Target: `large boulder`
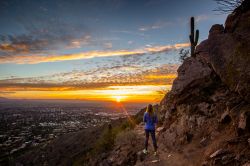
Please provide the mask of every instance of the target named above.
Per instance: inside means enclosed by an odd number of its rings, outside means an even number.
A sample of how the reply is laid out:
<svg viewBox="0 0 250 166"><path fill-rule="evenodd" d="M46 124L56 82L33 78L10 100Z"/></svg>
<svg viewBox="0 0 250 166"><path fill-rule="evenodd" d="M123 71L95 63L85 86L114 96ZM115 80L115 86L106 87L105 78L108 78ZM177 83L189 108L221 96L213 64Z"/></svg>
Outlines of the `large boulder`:
<svg viewBox="0 0 250 166"><path fill-rule="evenodd" d="M226 30L227 31L223 32L223 26L218 24L213 26L210 30L208 39L204 41L197 47L196 52L198 58L204 59L220 78L224 84L226 84L230 89L232 91L239 93L246 101L250 102L250 54L250 11L247 12L239 14L233 16L229 16L226 22ZM237 25L230 25L235 24Z"/></svg>
<svg viewBox="0 0 250 166"><path fill-rule="evenodd" d="M212 70L205 64L192 57L188 57L184 62L178 69L177 72L178 72L178 76L174 81L173 85L172 90L174 94L182 94L185 90L185 89L193 87L199 85L199 86L204 83L208 83L206 82L210 80L211 73L212 75Z"/></svg>
<svg viewBox="0 0 250 166"><path fill-rule="evenodd" d="M161 113L165 119L164 123L166 128L167 128L172 124L174 120L173 115L175 113L177 104L181 104L183 102L197 103L201 102L205 99L206 101L206 96L204 93L204 89L213 89L208 87L211 87L215 83L216 75L204 60L200 58L188 57L178 69L178 77L174 80L172 88L172 90L168 93L165 96L162 100L160 104L161 108Z"/></svg>

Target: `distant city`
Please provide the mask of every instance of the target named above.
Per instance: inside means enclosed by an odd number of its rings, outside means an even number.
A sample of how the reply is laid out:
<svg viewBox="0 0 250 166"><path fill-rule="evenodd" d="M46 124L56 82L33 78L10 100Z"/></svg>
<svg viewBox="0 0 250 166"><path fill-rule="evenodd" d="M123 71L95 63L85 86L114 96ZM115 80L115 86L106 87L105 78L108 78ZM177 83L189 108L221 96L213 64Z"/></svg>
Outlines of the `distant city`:
<svg viewBox="0 0 250 166"><path fill-rule="evenodd" d="M53 102L41 101L27 101L5 100L0 102L0 150L1 148L0 157L0 161L7 157L11 156L50 141L59 136L70 132L74 132L91 127L100 126L115 119L124 118L129 115L132 115L139 111L142 107L141 105L131 105L125 106L126 108L111 103L105 104L78 102L65 102L57 101Z"/></svg>

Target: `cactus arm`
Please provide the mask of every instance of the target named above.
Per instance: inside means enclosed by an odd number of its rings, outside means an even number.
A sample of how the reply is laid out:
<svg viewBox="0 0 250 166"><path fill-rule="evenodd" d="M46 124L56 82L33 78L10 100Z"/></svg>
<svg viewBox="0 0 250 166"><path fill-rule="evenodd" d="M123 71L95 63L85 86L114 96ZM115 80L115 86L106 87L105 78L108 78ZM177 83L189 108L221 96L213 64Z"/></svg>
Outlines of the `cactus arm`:
<svg viewBox="0 0 250 166"><path fill-rule="evenodd" d="M196 32L194 44L197 45L199 37L199 30L196 30Z"/></svg>

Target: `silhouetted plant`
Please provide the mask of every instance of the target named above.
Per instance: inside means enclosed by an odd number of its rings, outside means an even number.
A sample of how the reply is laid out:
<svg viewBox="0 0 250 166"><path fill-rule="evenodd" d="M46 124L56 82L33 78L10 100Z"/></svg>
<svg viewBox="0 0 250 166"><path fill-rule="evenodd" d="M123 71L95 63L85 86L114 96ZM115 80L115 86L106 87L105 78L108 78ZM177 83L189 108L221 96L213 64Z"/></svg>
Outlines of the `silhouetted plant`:
<svg viewBox="0 0 250 166"><path fill-rule="evenodd" d="M191 45L191 56L194 57L195 55L195 48L198 42L199 36L199 30L196 30L195 34L194 32L194 28L195 30L194 23L194 17L191 17L190 22L191 33L190 33L189 37Z"/></svg>
<svg viewBox="0 0 250 166"><path fill-rule="evenodd" d="M189 50L186 50L182 48L179 53L179 58L182 63L187 57L188 57L190 53L189 54Z"/></svg>
<svg viewBox="0 0 250 166"><path fill-rule="evenodd" d="M215 9L213 10L220 13L222 14L229 13L231 13L233 10L234 12L234 9L240 6L244 0L214 0L218 5L219 6Z"/></svg>
<svg viewBox="0 0 250 166"><path fill-rule="evenodd" d="M154 100L156 102L162 101L161 100L169 91L166 87L164 88L162 88L159 90L155 92L158 94L158 98L157 96Z"/></svg>

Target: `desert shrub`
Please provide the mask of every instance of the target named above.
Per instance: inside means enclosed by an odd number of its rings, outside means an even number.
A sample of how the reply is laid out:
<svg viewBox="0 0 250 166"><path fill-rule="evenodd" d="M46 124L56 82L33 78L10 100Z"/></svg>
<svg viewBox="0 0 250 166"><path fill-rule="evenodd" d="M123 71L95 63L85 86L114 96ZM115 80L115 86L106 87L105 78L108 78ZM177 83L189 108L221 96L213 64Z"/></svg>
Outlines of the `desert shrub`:
<svg viewBox="0 0 250 166"><path fill-rule="evenodd" d="M135 115L133 117L135 124L140 124L143 120L143 116L146 109L145 107L144 109L140 109L142 110L140 111Z"/></svg>
<svg viewBox="0 0 250 166"><path fill-rule="evenodd" d="M179 59L182 63L187 57L189 57L190 54L189 51L190 50L180 49L179 55Z"/></svg>
<svg viewBox="0 0 250 166"><path fill-rule="evenodd" d="M136 122L134 118L132 116L131 118L122 123L121 128L123 130L128 129L132 129L136 126Z"/></svg>
<svg viewBox="0 0 250 166"><path fill-rule="evenodd" d="M99 138L96 143L92 151L92 154L95 155L105 152L106 152L112 149L114 145L115 141L116 138L118 134L126 130L129 130L134 128L136 124L134 123L130 120L125 120L125 121L120 124L121 125L113 126L112 128L108 128L108 127L104 130Z"/></svg>
<svg viewBox="0 0 250 166"><path fill-rule="evenodd" d="M115 133L111 130L113 129L108 129L108 128L104 130L100 137L97 141L94 148L95 153L103 152L107 151L111 149L114 143L115 135Z"/></svg>
<svg viewBox="0 0 250 166"><path fill-rule="evenodd" d="M81 165L89 165L89 163L94 162L98 162L101 158L99 157L95 157L101 155L106 154L113 149L114 145L116 141L117 136L126 131L131 130L136 126L136 123L133 117L130 118L132 119L122 119L118 122L120 123L113 123L111 127L111 125L106 126L103 130L98 137L96 141L89 151L85 154L84 155L80 155L80 157L76 158L73 164L74 165L76 166ZM130 134L129 138L132 138L132 135ZM131 143L133 142L130 139ZM93 161L93 159L97 159L95 160ZM117 139L120 140L120 138Z"/></svg>
<svg viewBox="0 0 250 166"><path fill-rule="evenodd" d="M118 134L115 140L115 144L118 145L127 145L134 146L138 143L137 140L138 140L137 137L138 137L135 131L133 130L127 130L125 131L124 131Z"/></svg>

